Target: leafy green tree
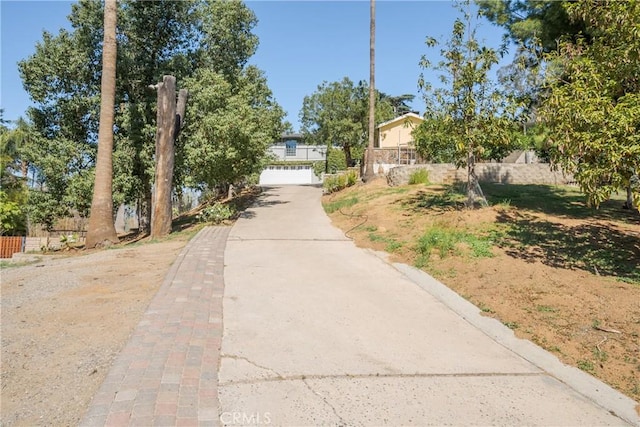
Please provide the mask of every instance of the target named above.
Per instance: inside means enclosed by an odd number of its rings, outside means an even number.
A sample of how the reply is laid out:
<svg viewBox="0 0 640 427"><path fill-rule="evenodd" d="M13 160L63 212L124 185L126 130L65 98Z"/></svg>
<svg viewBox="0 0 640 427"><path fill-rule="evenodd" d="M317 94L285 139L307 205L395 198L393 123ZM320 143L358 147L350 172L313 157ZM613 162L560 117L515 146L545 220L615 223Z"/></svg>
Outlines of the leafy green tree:
<svg viewBox="0 0 640 427"><path fill-rule="evenodd" d="M480 14L495 24L504 28L507 36L515 45L514 62L498 71L501 83L521 105L518 118L522 131L518 139L532 141L527 130L533 126L540 100L544 96L543 85L543 74L546 64L543 58L545 54L557 50L561 39L569 39L574 41L581 37L585 40L589 39L585 21L571 18L567 13L564 6L572 0L476 0ZM545 150L538 148L541 154L546 154ZM543 126L538 126L536 131L540 132Z"/></svg>
<svg viewBox="0 0 640 427"><path fill-rule="evenodd" d="M254 13L240 1L202 0L174 1L170 0L148 1L120 0L119 5L117 36L119 46L116 67L117 78L116 85L113 165L113 199L116 206L124 202L136 202L145 217L149 218L154 165L156 113L156 93L148 88L161 80L164 74L175 75L179 84L205 68L221 74L229 82L239 79L258 42L257 37L251 32L257 21ZM84 215L88 213L87 200L91 199L92 185L84 185L93 179L98 134L104 3L97 0L81 0L73 5L70 16L71 30L61 30L56 34L44 33L34 55L20 62L19 67L24 85L37 106L28 113L40 138L35 144L29 160L36 173L38 187L44 192L33 197L34 209L48 209L56 203L63 208L35 216L50 223L50 214L65 215L70 209ZM186 174L175 173L174 185L178 187L187 181Z"/></svg>
<svg viewBox="0 0 640 427"><path fill-rule="evenodd" d="M317 177L321 177L323 173L335 174L337 172L345 169L345 164L346 164L344 152L343 150L329 147L328 152L326 154L326 159L321 161L317 161L313 163L313 167L314 173Z"/></svg>
<svg viewBox="0 0 640 427"><path fill-rule="evenodd" d="M26 157L34 173L34 177L27 207L31 221L51 228L58 217L68 215L72 210L86 217L90 206L93 175L92 169L95 158L95 141L97 134L97 115L99 103L99 71L100 57L95 55L102 36L102 23L101 18L92 45L88 41L94 34L88 31L74 30L60 30L56 36L44 31L42 41L36 44L35 54L19 63L19 68L25 88L37 106L27 111L36 136L29 145ZM73 5L70 18L74 27L81 16L89 16L88 9L102 18L99 2L83 1ZM86 194L81 193L81 189L89 189Z"/></svg>
<svg viewBox="0 0 640 427"><path fill-rule="evenodd" d="M18 202L9 199L9 197L5 191L0 190L0 235L18 235L24 233L25 229L24 214Z"/></svg>
<svg viewBox="0 0 640 427"><path fill-rule="evenodd" d="M3 110L0 109L0 235L13 234L20 234L25 231L25 218L22 206L26 198L26 187L24 181L17 174L21 169L20 150L21 146L21 132L15 129L11 130L4 124L8 123L3 119Z"/></svg>
<svg viewBox="0 0 640 427"><path fill-rule="evenodd" d="M461 7L462 19L456 19L451 37L440 50L441 61L435 67L425 54L419 63L424 70L433 68L442 72L441 79L442 86L435 88L420 75L419 84L426 106L425 121L419 125L414 134L417 149L425 158L454 162L458 167L467 167L467 206L472 207L476 201L487 205L475 172L475 163L480 160L497 159L504 157L510 148L513 125L513 106L506 97L496 89L489 76L490 69L498 63L499 52L480 44L476 36L476 30L472 26L472 16ZM431 48L438 46L438 42L432 38L427 38L427 46Z"/></svg>
<svg viewBox="0 0 640 427"><path fill-rule="evenodd" d="M255 54L259 42L258 37L251 32L258 22L254 12L241 1L237 0L228 1L210 0L203 3L198 12L200 18L199 27L203 34L199 58L200 65L208 67L224 75L226 79L231 81L240 75L241 70L246 66L249 58Z"/></svg>
<svg viewBox="0 0 640 427"><path fill-rule="evenodd" d="M365 81L361 81L356 85L346 76L341 82L323 82L312 95L305 96L300 116L302 127L302 131L307 141L318 145L341 146L345 154L346 166L353 166L355 159L361 159L368 140L368 120L369 114L368 85ZM375 113L376 124L393 118L393 111L391 106L388 102L381 100L380 92L376 92L376 106Z"/></svg>
<svg viewBox="0 0 640 427"><path fill-rule="evenodd" d="M36 136L33 125L20 116L14 123L13 129L9 129L2 125L0 132L4 138L2 147L3 159L3 166L1 170L10 169L11 174L4 175L15 183L16 177L20 177L22 181L26 181L28 174L29 164L24 155L28 150L29 145ZM4 181L0 182L5 189L13 183Z"/></svg>
<svg viewBox="0 0 640 427"><path fill-rule="evenodd" d="M586 27L583 20L571 19L565 9L564 4L568 1L548 0L475 0L481 14L497 25L504 27L510 39L518 44L522 44L526 46L540 45L546 53L557 49L558 40L564 37L574 37L580 34L585 34Z"/></svg>
<svg viewBox="0 0 640 427"><path fill-rule="evenodd" d="M411 107L408 103L412 102L415 98L415 95L411 94L405 94L397 96L392 96L384 93L380 93L381 100L387 102L392 106L393 112L395 116L400 116L413 111Z"/></svg>
<svg viewBox="0 0 640 427"><path fill-rule="evenodd" d="M243 182L250 176L260 172L266 160L268 146L282 134L284 111L274 100L263 73L254 66L248 66L230 83L223 74L209 69L200 69L194 77L186 79L184 85L189 90L190 96L186 119L186 126L183 130L182 156L176 159L186 185L203 189L219 189L225 192L229 185Z"/></svg>
<svg viewBox="0 0 640 427"><path fill-rule="evenodd" d="M576 20L586 22L590 40L580 39L575 42L567 40L561 43L558 51L549 55L547 94L540 111L540 119L548 128L548 137L552 147L552 158L565 170L573 173L591 205L597 206L614 192L627 188L629 199L634 198L636 206L640 204L640 185L637 178L640 167L640 40L640 3L636 1L620 2L605 2L586 0L565 5L568 15Z"/></svg>

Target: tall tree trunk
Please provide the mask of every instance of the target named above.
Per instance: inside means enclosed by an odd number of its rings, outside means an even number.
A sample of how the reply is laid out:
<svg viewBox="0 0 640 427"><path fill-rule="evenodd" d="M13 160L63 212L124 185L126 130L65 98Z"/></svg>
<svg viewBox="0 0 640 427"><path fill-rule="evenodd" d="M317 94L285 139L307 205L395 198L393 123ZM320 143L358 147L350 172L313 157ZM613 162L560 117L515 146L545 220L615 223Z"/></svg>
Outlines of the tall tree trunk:
<svg viewBox="0 0 640 427"><path fill-rule="evenodd" d="M156 146L156 163L154 197L151 227L151 238L163 237L171 233L172 209L172 202L171 198L174 161L174 139L177 134L176 125L176 80L174 76L164 75L162 83L158 83L158 100Z"/></svg>
<svg viewBox="0 0 640 427"><path fill-rule="evenodd" d="M364 180L367 181L374 177L375 173L373 169L374 167L374 151L375 129L375 0L370 0L370 72L369 95L369 115L368 128L369 132L368 139L368 145L366 153L366 163Z"/></svg>
<svg viewBox="0 0 640 427"><path fill-rule="evenodd" d="M344 143L343 145L343 149L345 156L345 164L346 168L348 168L352 167L353 163L353 159L351 153L351 144L349 143Z"/></svg>
<svg viewBox="0 0 640 427"><path fill-rule="evenodd" d="M115 91L116 75L116 55L117 51L116 38L117 8L116 0L106 0L104 10L104 38L102 59L101 96L98 148L96 164L94 189L85 247L90 248L107 244L119 242L115 229L113 214L112 181L113 177L112 159Z"/></svg>
<svg viewBox="0 0 640 427"><path fill-rule="evenodd" d="M629 183L626 188L626 200L623 206L623 208L628 209L633 209L633 202L632 185L633 184Z"/></svg>

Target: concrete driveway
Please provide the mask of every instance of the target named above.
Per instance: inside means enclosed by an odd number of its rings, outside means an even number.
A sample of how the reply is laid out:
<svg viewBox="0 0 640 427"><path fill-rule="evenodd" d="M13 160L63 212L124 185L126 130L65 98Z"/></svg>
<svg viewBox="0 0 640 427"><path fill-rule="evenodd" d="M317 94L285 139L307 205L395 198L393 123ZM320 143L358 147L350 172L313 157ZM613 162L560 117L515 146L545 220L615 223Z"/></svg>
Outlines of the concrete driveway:
<svg viewBox="0 0 640 427"><path fill-rule="evenodd" d="M315 187L285 186L267 188L254 207L246 211L230 232L225 252L225 288L223 300L224 323L219 384L221 423L228 425L621 425L640 424L633 401L578 370L560 364L555 357L529 343L515 339L510 331L492 319L482 318L474 308L427 275L407 266L393 265L371 251L359 249L337 229L331 225L320 204L321 190Z"/></svg>

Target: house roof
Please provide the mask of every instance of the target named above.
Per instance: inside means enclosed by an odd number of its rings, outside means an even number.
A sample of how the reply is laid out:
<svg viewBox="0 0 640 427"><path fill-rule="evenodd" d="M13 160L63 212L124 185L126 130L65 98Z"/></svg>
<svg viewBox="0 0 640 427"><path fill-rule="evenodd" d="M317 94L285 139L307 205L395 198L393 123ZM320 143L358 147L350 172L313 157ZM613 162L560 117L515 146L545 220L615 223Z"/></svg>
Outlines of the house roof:
<svg viewBox="0 0 640 427"><path fill-rule="evenodd" d="M290 139L303 139L304 135L301 133L283 133L281 136L282 141L283 140Z"/></svg>
<svg viewBox="0 0 640 427"><path fill-rule="evenodd" d="M380 127L386 126L395 122L399 122L404 121L411 117L414 118L418 119L421 121L425 120L422 117L415 113L411 112L410 112L403 115L382 123L377 126L377 128L382 128Z"/></svg>

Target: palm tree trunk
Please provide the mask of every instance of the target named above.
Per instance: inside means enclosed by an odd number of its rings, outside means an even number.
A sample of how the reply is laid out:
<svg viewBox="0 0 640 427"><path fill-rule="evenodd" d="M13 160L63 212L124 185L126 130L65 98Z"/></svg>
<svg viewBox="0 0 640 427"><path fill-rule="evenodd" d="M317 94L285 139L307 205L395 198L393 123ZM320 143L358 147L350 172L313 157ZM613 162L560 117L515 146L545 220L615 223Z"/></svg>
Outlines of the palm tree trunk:
<svg viewBox="0 0 640 427"><path fill-rule="evenodd" d="M103 43L100 117L94 189L85 247L90 248L107 244L118 242L118 238L115 230L113 215L112 181L113 177L112 162L114 113L116 73L116 54L117 50L116 39L117 7L116 0L106 0L104 11L104 43Z"/></svg>
<svg viewBox="0 0 640 427"><path fill-rule="evenodd" d="M365 175L364 177L365 181L369 180L374 177L374 150L375 128L375 0L370 0L370 72L369 95L369 100L368 145L366 153L366 158Z"/></svg>

